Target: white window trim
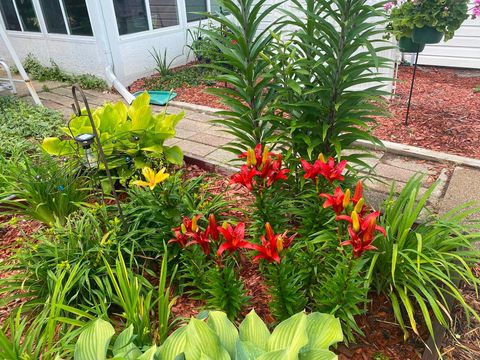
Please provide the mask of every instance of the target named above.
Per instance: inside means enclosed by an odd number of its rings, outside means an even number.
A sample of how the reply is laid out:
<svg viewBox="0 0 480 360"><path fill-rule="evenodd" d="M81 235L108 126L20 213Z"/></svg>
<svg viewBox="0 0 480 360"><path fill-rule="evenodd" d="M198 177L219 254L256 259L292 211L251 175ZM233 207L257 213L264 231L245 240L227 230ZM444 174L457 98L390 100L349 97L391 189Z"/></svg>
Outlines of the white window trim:
<svg viewBox="0 0 480 360"><path fill-rule="evenodd" d="M67 33L62 35L66 35L70 36L71 34L70 26L69 25L67 16L63 0L55 0L58 1L60 6L64 22Z"/></svg>
<svg viewBox="0 0 480 360"><path fill-rule="evenodd" d="M12 1L17 18L18 21L21 29L20 31L23 32L25 31L22 23L22 19L21 18L17 7L16 2L17 1L13 0ZM16 30L11 30L14 31Z"/></svg>

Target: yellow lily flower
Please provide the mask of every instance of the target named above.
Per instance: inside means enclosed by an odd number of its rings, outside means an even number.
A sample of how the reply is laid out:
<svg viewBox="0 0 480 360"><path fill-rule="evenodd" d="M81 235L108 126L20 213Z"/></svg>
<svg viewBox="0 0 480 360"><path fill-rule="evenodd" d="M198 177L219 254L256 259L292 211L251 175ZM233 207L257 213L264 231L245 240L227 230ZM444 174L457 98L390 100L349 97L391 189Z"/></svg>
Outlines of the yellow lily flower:
<svg viewBox="0 0 480 360"><path fill-rule="evenodd" d="M138 180L131 182L135 185L142 187L146 187L148 186L152 191L156 186L156 185L162 182L167 179L170 175L166 173L165 174L166 168L162 168L161 170L156 173L154 170L149 167L145 167L142 169L142 173L146 181Z"/></svg>

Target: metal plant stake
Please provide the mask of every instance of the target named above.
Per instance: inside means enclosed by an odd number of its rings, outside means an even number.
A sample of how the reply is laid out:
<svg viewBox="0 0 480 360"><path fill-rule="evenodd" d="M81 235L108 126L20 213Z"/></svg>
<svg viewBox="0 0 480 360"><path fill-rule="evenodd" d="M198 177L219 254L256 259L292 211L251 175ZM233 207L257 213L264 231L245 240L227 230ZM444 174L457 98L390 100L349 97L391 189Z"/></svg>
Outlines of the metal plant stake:
<svg viewBox="0 0 480 360"><path fill-rule="evenodd" d="M98 167L97 161L94 158L90 147L95 140L98 150L99 159L104 165L106 174L110 184L120 219L124 225L126 224L121 206L108 165L94 121L90 109L87 99L84 92L78 84L74 84L72 87L72 92L74 103L72 106L74 113L78 116L82 115L80 106L79 104L77 92L79 93L85 106L86 112L92 128L92 134L81 134L75 137L75 141L83 146L86 156L88 167Z"/></svg>

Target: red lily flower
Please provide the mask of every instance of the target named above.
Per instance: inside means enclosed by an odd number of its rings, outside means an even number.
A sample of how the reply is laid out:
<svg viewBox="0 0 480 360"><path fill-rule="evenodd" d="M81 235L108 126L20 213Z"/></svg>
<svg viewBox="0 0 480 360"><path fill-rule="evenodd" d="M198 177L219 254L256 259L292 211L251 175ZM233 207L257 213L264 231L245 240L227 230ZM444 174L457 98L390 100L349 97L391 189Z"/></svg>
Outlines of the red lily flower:
<svg viewBox="0 0 480 360"><path fill-rule="evenodd" d="M275 262L280 263L281 261L279 254L283 249L288 248L297 234L292 235L290 238L286 238L286 231L283 235L278 234L274 234L273 230L270 224L267 222L265 225L266 233L266 237L262 235L260 238L262 245L253 244L255 250L256 250L260 253L253 258L254 262L264 259L270 263Z"/></svg>
<svg viewBox="0 0 480 360"><path fill-rule="evenodd" d="M262 144L258 143L255 147L255 149L249 149L238 156L240 158L246 158L247 160L247 165L251 165L255 166L262 163L263 153L262 148Z"/></svg>
<svg viewBox="0 0 480 360"><path fill-rule="evenodd" d="M319 174L320 172L321 166L321 160L317 160L312 164L311 164L307 161L303 159L301 159L301 165L305 172L304 177L306 179L310 179L315 180Z"/></svg>
<svg viewBox="0 0 480 360"><path fill-rule="evenodd" d="M356 185L354 194L352 198L352 203L353 201L355 211L360 215L364 215L365 214L367 210L367 206L365 204L363 196L363 185L361 181L358 181Z"/></svg>
<svg viewBox="0 0 480 360"><path fill-rule="evenodd" d="M320 166L320 174L331 183L335 180L339 180L343 182L344 178L342 175L342 173L347 164L347 163L346 159L337 164L335 164L333 157L330 157L327 162L328 163L321 163Z"/></svg>
<svg viewBox="0 0 480 360"><path fill-rule="evenodd" d="M185 245L187 246L194 245L196 244L200 246L205 255L209 255L210 253L210 242L211 242L209 234L207 231L203 232L199 231L201 232L194 233L190 238L191 240Z"/></svg>
<svg viewBox="0 0 480 360"><path fill-rule="evenodd" d="M268 159L265 165L264 164L264 169L266 169L266 176L268 177L267 186L269 187L274 182L281 180L287 180L286 174L290 173L288 168L281 169L282 165L282 154L276 154L276 159L274 160ZM262 171L263 176L264 171Z"/></svg>
<svg viewBox="0 0 480 360"><path fill-rule="evenodd" d="M352 245L353 249L354 258L360 257L365 251L378 249L371 244L375 238L375 231L381 232L386 237L386 233L384 228L376 224L376 220L380 213L378 212L373 212L364 217L359 216L354 210L351 215L352 216L343 215L335 217L338 220L343 220L348 221L351 225L348 226L348 231L350 236L350 240L345 241L340 244L342 246Z"/></svg>
<svg viewBox="0 0 480 360"><path fill-rule="evenodd" d="M230 224L226 228L222 227L218 227L218 229L225 239L225 241L219 248L217 252L217 256L220 256L223 252L227 250L231 253L237 250L242 249L255 249L254 245L249 242L244 240L245 234L245 223L239 223L234 229Z"/></svg>
<svg viewBox="0 0 480 360"><path fill-rule="evenodd" d="M262 174L255 168L251 167L250 169L248 165L243 165L238 173L233 174L231 177L231 183L237 183L242 185L246 187L251 191L253 190L253 186L255 182L253 178L257 175L258 175Z"/></svg>
<svg viewBox="0 0 480 360"><path fill-rule="evenodd" d="M219 237L219 233L217 227L218 227L217 224L214 214L210 214L208 218L209 222L209 224L206 229L206 233L210 236L211 236L213 240L217 241Z"/></svg>
<svg viewBox="0 0 480 360"><path fill-rule="evenodd" d="M318 196L323 197L327 199L323 204L323 208L325 208L332 207L334 211L337 215L340 215L348 204L349 203L345 204L345 195L340 187L337 187L335 191L333 197L332 195L323 193Z"/></svg>
<svg viewBox="0 0 480 360"><path fill-rule="evenodd" d="M176 237L168 241L168 243L179 243L182 247L186 246L189 238L195 233L199 230L197 223L198 219L202 217L202 215L197 215L191 219L187 217L184 217L181 225L176 228L172 229Z"/></svg>

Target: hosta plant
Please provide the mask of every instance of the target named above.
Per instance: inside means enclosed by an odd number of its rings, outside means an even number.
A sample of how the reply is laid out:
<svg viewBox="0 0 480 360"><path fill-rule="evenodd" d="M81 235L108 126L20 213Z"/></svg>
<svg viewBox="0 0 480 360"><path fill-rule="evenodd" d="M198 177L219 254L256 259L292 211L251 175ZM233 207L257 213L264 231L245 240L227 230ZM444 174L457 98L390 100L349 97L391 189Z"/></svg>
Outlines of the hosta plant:
<svg viewBox="0 0 480 360"><path fill-rule="evenodd" d="M159 163L179 165L183 163L183 155L181 149L177 146L168 146L164 144L165 140L173 138L175 134L175 126L183 117L185 113L169 114L165 112L154 114L150 105L150 96L145 92L134 100L128 108L122 101L114 104L107 103L93 112L93 117L102 146L110 169L123 183L128 179L138 170L148 166L154 167ZM52 155L61 156L72 156L77 157L81 160L85 159L85 150L78 146L74 138L83 134L92 134L92 128L85 112L80 116L73 116L68 126L62 129L68 139L53 137L45 138L42 144L43 149ZM104 170L104 164L96 158L98 152L94 142L91 152L95 158L86 165L98 164L100 170Z"/></svg>
<svg viewBox="0 0 480 360"><path fill-rule="evenodd" d="M108 322L101 319L97 319L85 327L79 337L75 347L74 356L74 360L105 360L108 358L121 359L136 360L154 360L157 349L158 348L154 345L143 351L133 344L133 342L136 336L133 325L131 325L120 333L116 338L110 351L110 343L115 333L114 327Z"/></svg>
<svg viewBox="0 0 480 360"><path fill-rule="evenodd" d="M297 314L277 325L272 333L253 310L245 318L238 328L228 320L226 314L214 311L209 312L207 321L192 318L187 326L181 327L172 334L160 348L158 354L161 360L171 360L182 358L187 360L204 359L226 360L231 359L259 360L276 359L337 359L337 356L328 349L343 339L340 323L336 318L331 315L317 313L307 314L303 312Z"/></svg>

